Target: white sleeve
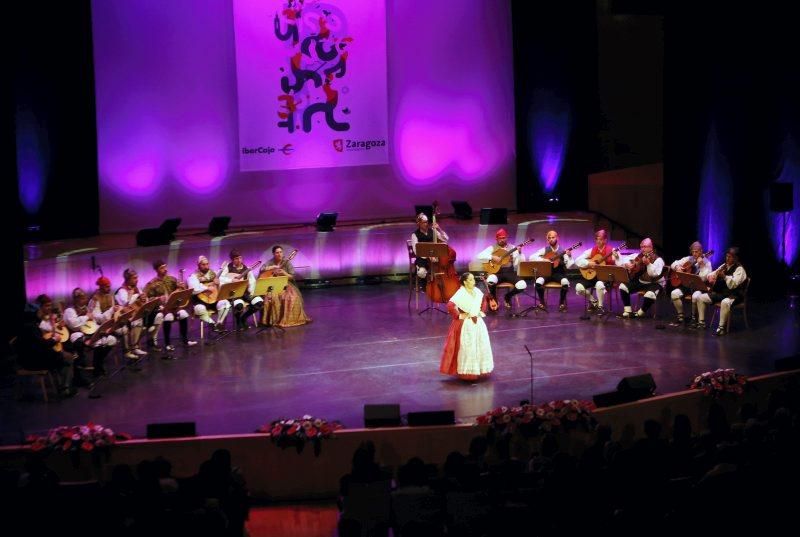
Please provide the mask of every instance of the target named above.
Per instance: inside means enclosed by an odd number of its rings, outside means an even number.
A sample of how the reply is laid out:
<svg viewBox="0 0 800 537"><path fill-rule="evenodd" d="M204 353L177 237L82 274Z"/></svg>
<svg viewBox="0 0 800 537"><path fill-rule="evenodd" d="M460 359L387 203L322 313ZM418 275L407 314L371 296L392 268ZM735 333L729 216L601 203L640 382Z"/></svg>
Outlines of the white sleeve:
<svg viewBox="0 0 800 537"><path fill-rule="evenodd" d="M650 277L655 278L661 275L664 268L664 261L662 258L658 258L647 266L647 273Z"/></svg>
<svg viewBox="0 0 800 537"><path fill-rule="evenodd" d="M492 252L494 251L495 247L496 246L492 245L483 250L479 253L477 257L480 261L484 262L488 262L491 260Z"/></svg>
<svg viewBox="0 0 800 537"><path fill-rule="evenodd" d="M66 326L72 331L76 331L85 324L88 318L87 316L78 316L77 311L73 308L66 308L63 315Z"/></svg>
<svg viewBox="0 0 800 537"><path fill-rule="evenodd" d="M727 276L725 278L725 282L729 289L734 289L739 287L746 280L747 276L744 269L741 265L735 270L733 275Z"/></svg>
<svg viewBox="0 0 800 537"><path fill-rule="evenodd" d="M691 256L687 256L685 257L677 260L673 262L670 266L671 269L677 271L682 265L688 261Z"/></svg>
<svg viewBox="0 0 800 537"><path fill-rule="evenodd" d="M198 294L208 289L206 286L200 283L199 279L194 272L189 278L187 283L189 287L193 290L194 295Z"/></svg>
<svg viewBox="0 0 800 537"><path fill-rule="evenodd" d="M614 257L615 265L622 266L626 263L631 263L638 255L638 253L634 253L626 255L621 255L618 257Z"/></svg>
<svg viewBox="0 0 800 537"><path fill-rule="evenodd" d="M698 274L701 278L704 282L707 278L707 277L712 270L712 266L710 262L707 258L703 258L701 262L698 270Z"/></svg>
<svg viewBox="0 0 800 537"><path fill-rule="evenodd" d="M419 241L418 240L416 233L412 233L411 236L411 247L412 251L416 254L416 246Z"/></svg>
<svg viewBox="0 0 800 537"><path fill-rule="evenodd" d="M523 257L520 253L520 252L517 248L512 254L512 259L513 265L514 267L518 267L520 261Z"/></svg>
<svg viewBox="0 0 800 537"><path fill-rule="evenodd" d="M248 280L248 293L252 295L254 293L256 284L256 279L253 273L253 271L249 271L247 276Z"/></svg>
<svg viewBox="0 0 800 537"><path fill-rule="evenodd" d="M591 254L592 248L586 250L576 258L574 260L574 264L579 268L587 268L588 264Z"/></svg>
<svg viewBox="0 0 800 537"><path fill-rule="evenodd" d="M543 256L544 256L546 247L542 247L542 248L531 254L529 258L529 261L540 261L545 260Z"/></svg>
<svg viewBox="0 0 800 537"><path fill-rule="evenodd" d="M224 263L222 267L220 272L219 277L220 284L229 283L233 280L229 274L228 267L228 263Z"/></svg>
<svg viewBox="0 0 800 537"><path fill-rule="evenodd" d="M437 237L438 241L443 242L448 242L449 238L447 234L442 230L435 230Z"/></svg>

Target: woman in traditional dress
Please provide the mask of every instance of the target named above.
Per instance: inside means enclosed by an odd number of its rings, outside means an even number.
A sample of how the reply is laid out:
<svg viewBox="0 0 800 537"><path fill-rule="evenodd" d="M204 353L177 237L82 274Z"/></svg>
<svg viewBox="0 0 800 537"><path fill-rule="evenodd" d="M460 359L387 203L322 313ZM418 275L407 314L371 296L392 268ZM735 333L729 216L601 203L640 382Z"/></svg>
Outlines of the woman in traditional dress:
<svg viewBox="0 0 800 537"><path fill-rule="evenodd" d="M307 316L304 310L303 301L301 294L295 283L295 271L290 259L295 256L291 255L284 259L282 246L276 245L272 249L273 257L267 261L266 266L262 267L260 277L281 276L288 276L289 280L285 290L277 293L277 297L269 301L266 313L263 317L263 323L283 327L301 326L313 320Z"/></svg>
<svg viewBox="0 0 800 537"><path fill-rule="evenodd" d="M493 356L488 331L483 319L485 315L484 294L480 289L476 288L474 276L468 272L460 276L461 286L448 303L448 310L453 318L441 357L440 372L449 375L456 375L463 380L475 380L489 375L493 369Z"/></svg>

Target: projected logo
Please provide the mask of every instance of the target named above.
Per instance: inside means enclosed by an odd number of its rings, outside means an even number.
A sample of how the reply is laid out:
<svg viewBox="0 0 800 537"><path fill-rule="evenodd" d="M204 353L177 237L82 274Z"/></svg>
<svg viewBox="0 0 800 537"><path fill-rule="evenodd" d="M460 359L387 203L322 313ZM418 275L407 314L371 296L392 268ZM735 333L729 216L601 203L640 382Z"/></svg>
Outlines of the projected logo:
<svg viewBox="0 0 800 537"><path fill-rule="evenodd" d="M334 149L338 152L342 152L344 147L344 144L342 139L336 139L334 140L333 141L333 145Z"/></svg>
<svg viewBox="0 0 800 537"><path fill-rule="evenodd" d="M308 134L314 129L325 128L335 131L348 131L351 125L336 118L350 113L347 107L340 108L339 98L340 90L346 95L347 87L341 84L347 72L348 47L353 40L347 33L347 20L340 8L331 4L321 2L307 3L302 0L288 0L281 5L281 11L274 16L274 34L277 39L287 44L286 68L281 67L280 90L277 96L278 105L277 112L279 119L277 126L293 134L297 128Z"/></svg>
<svg viewBox="0 0 800 537"><path fill-rule="evenodd" d="M285 155L291 155L295 150L292 146L292 144L285 144L282 148L278 149Z"/></svg>
<svg viewBox="0 0 800 537"><path fill-rule="evenodd" d="M370 140L365 140L335 139L333 142L334 149L338 152L351 151L366 151L376 147L386 147L386 139Z"/></svg>

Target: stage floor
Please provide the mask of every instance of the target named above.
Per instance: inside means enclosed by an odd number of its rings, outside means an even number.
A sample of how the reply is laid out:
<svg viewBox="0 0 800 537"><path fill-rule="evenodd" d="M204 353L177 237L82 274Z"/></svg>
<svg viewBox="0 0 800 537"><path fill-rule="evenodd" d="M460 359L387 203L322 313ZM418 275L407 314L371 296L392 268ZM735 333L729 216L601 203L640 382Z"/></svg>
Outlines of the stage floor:
<svg viewBox="0 0 800 537"><path fill-rule="evenodd" d="M783 303L750 303L750 330L745 332L739 311L734 315L734 332L722 338L678 328L657 329L654 320L624 320L611 316L579 320L583 303L571 290L568 313L533 314L522 319L498 315L487 318L495 359L495 371L490 379L472 384L438 374L439 357L451 319L437 311L420 315L407 309L408 285L387 283L373 286L346 286L303 291L312 324L276 333L272 331L235 333L215 345L201 344L190 349L178 349L177 360L164 361L155 356L143 360L140 372L124 370L95 389L103 397L89 400L86 388L73 398L46 404L39 399L14 401L10 385L2 389L2 444L17 444L25 433L42 433L52 426L96 422L143 438L147 423L195 421L199 435L247 433L274 419L309 414L342 421L347 427L363 426L363 404L400 403L402 412L451 409L464 421L497 406L515 404L530 397L531 363L524 345L535 351L533 367L534 401L568 398L590 399L593 394L614 390L621 377L652 373L659 394L682 390L696 373L729 366L748 376L773 371L773 360L797 353L800 341L797 312ZM523 309L533 299L522 296ZM26 392L39 396L34 386Z"/></svg>

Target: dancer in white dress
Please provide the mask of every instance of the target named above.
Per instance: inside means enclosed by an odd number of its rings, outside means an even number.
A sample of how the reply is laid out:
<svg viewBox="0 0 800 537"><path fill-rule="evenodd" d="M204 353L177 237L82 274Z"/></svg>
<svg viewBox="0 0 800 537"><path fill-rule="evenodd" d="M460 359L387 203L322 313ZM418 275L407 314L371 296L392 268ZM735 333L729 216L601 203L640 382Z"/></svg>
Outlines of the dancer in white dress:
<svg viewBox="0 0 800 537"><path fill-rule="evenodd" d="M494 368L492 351L487 328L484 319L484 293L475 286L475 277L470 273L464 273L460 278L462 285L448 303L448 308L453 318L441 359L440 372L444 374L455 375L464 380L474 380L488 375Z"/></svg>

